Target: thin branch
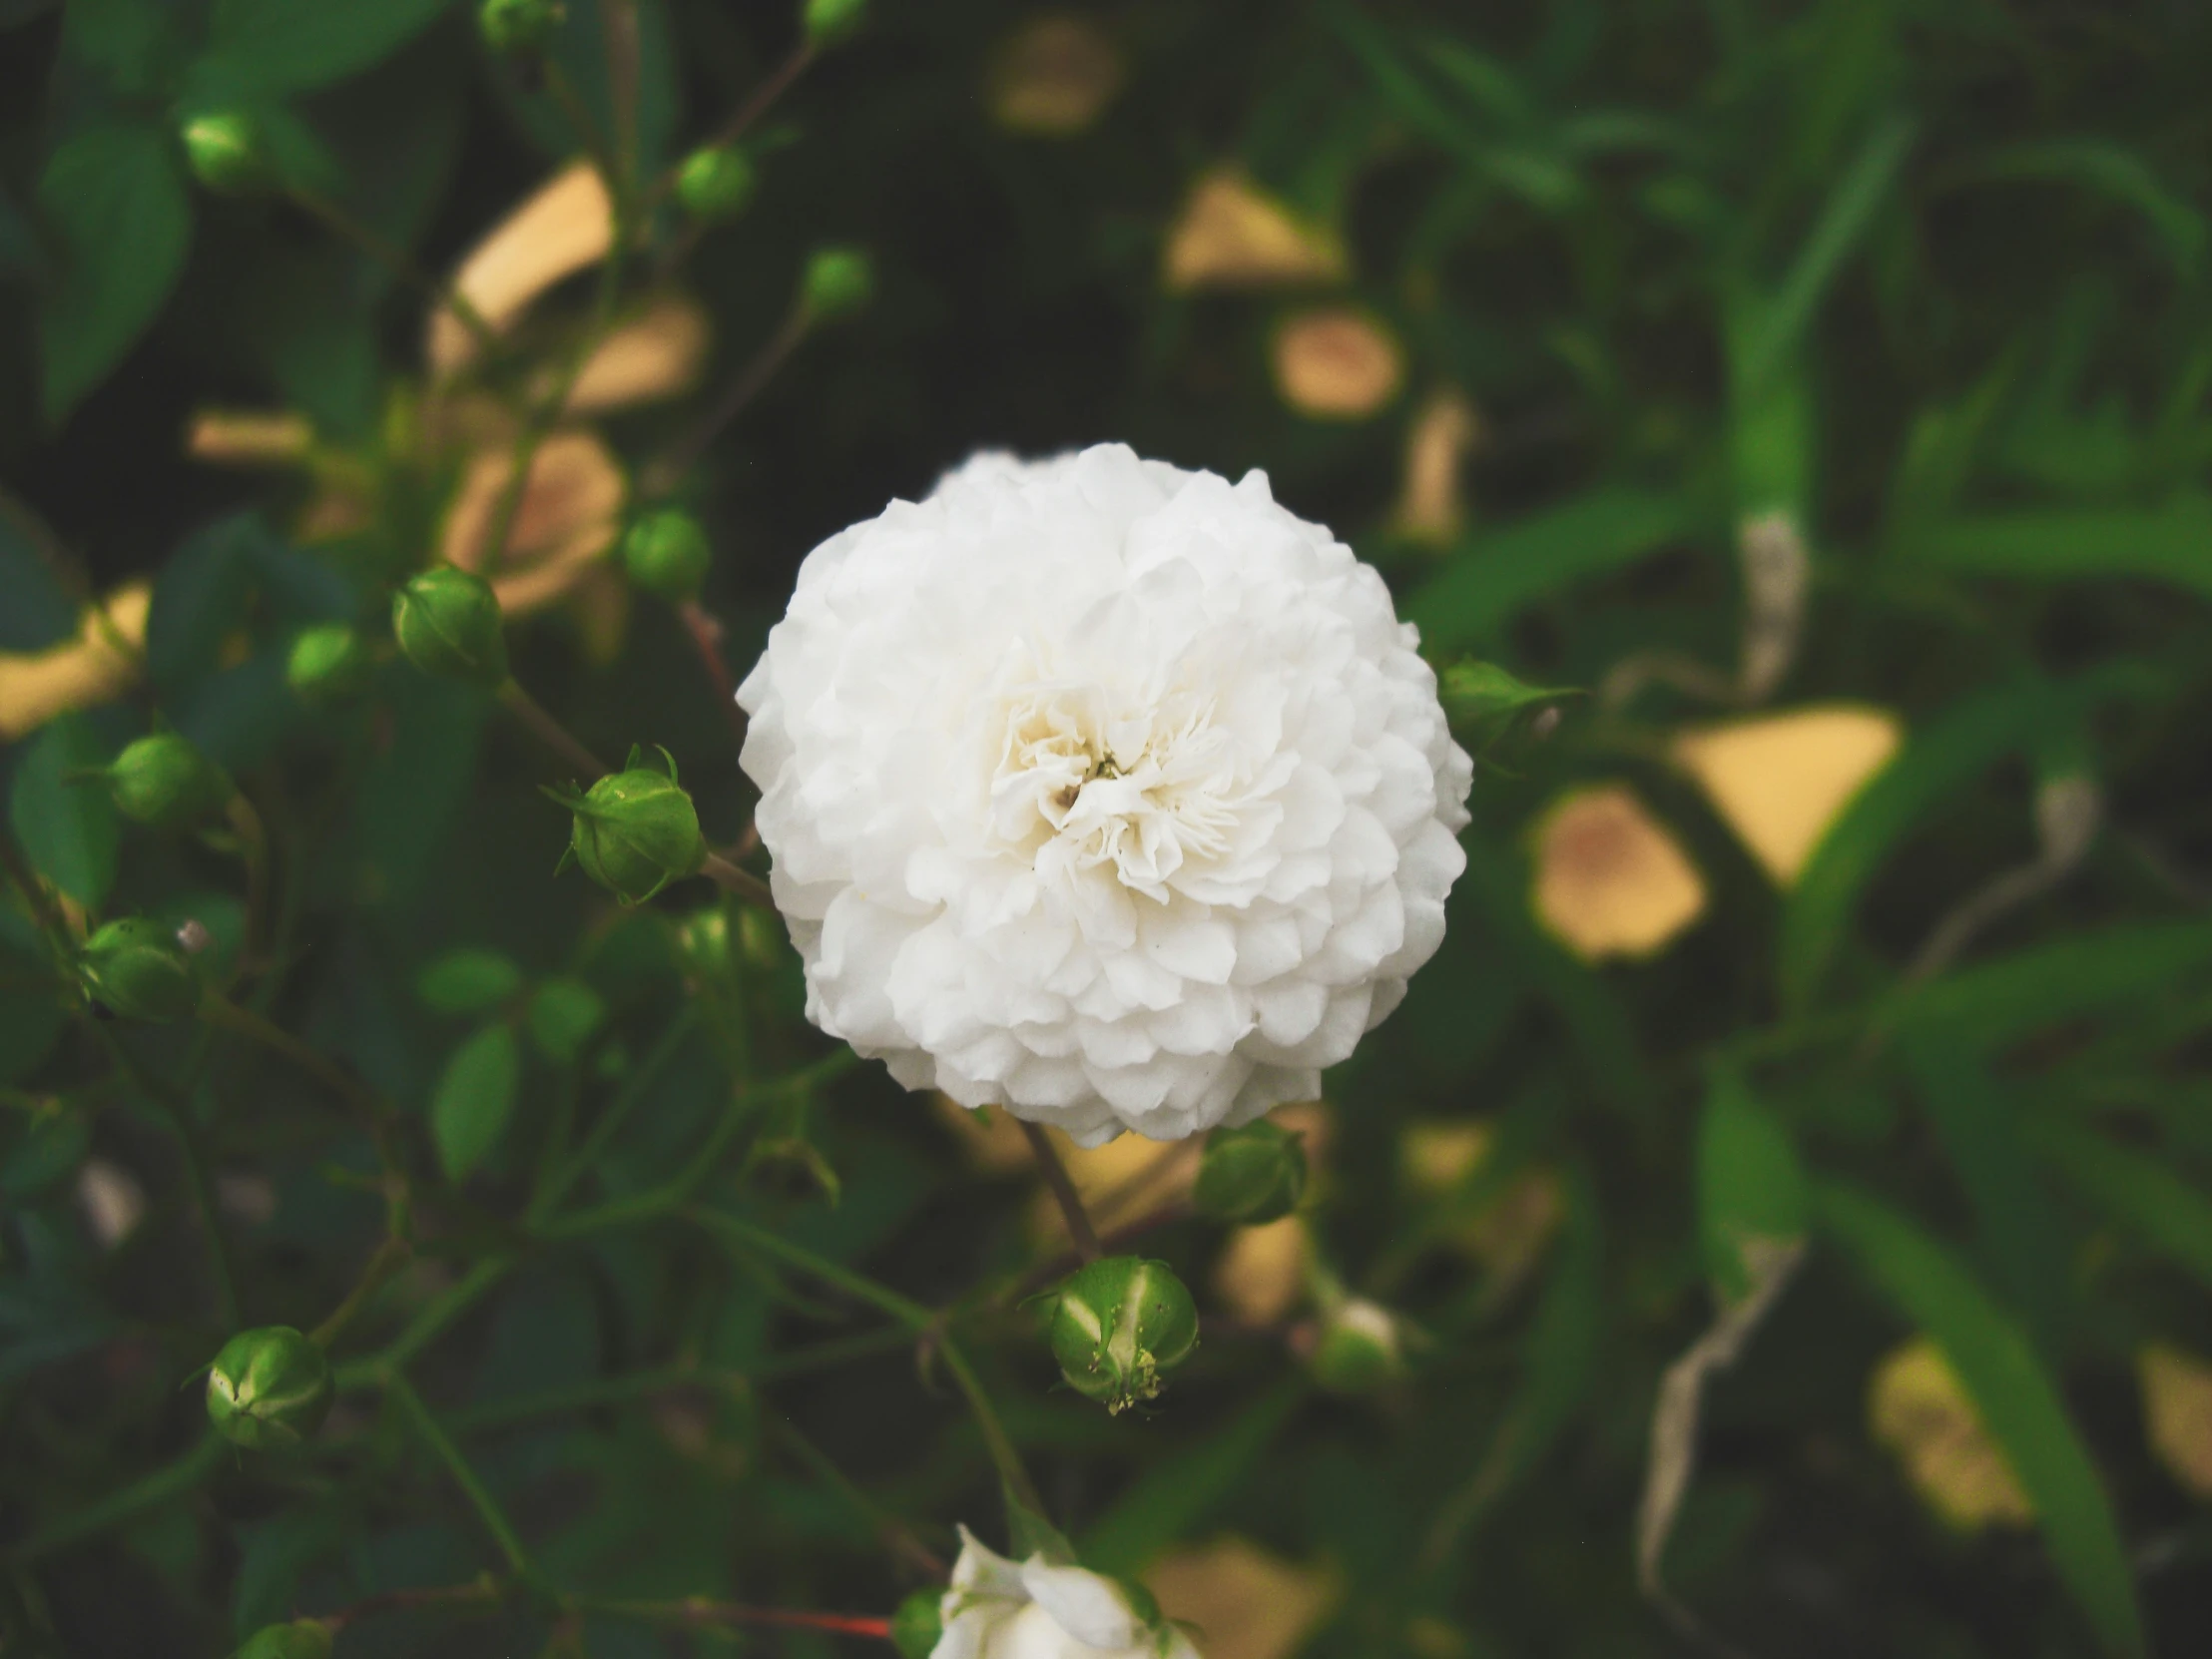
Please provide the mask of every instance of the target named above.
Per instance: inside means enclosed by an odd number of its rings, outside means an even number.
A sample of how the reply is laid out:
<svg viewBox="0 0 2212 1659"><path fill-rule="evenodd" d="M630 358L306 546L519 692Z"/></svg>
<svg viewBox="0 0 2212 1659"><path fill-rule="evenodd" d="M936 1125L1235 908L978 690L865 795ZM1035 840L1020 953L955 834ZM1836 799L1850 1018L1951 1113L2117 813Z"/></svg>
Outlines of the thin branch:
<svg viewBox="0 0 2212 1659"><path fill-rule="evenodd" d="M500 703L544 745L559 755L583 775L579 781L587 785L607 776L610 770L516 681L509 677L496 694Z"/></svg>
<svg viewBox="0 0 2212 1659"><path fill-rule="evenodd" d="M678 612L725 713L737 746L742 751L748 735L749 723L745 712L737 701L737 683L723 654L726 631L720 621L702 607L697 600L689 600L678 606Z"/></svg>
<svg viewBox="0 0 2212 1659"><path fill-rule="evenodd" d="M526 1582L539 1583L539 1574L513 1525L481 1479L433 1416L403 1373L395 1370L386 1379L386 1391L410 1420L422 1441L444 1465L466 1496L511 1569Z"/></svg>
<svg viewBox="0 0 2212 1659"><path fill-rule="evenodd" d="M1065 1220L1077 1254L1084 1264L1097 1261L1102 1253L1098 1238L1082 1199L1049 1137L1041 1126L1026 1120L1019 1120L1035 1160Z"/></svg>
<svg viewBox="0 0 2212 1659"><path fill-rule="evenodd" d="M409 255L317 193L295 186L287 192L293 202L344 240L349 241L401 280L427 294L437 306L450 311L468 331L479 351L489 356L500 348L499 336L479 309L452 284L432 277L419 267Z"/></svg>
<svg viewBox="0 0 2212 1659"><path fill-rule="evenodd" d="M749 405L806 335L813 321L813 312L803 302L795 305L755 355L741 368L707 412L645 474L643 484L646 495L657 497L670 493L719 433Z"/></svg>

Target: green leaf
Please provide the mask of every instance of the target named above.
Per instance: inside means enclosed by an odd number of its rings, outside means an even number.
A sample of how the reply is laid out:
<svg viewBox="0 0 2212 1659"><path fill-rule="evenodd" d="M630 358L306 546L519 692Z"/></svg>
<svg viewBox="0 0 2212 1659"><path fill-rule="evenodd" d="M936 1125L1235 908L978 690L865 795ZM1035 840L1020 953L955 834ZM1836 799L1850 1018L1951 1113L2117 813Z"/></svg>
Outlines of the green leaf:
<svg viewBox="0 0 2212 1659"><path fill-rule="evenodd" d="M518 995L525 981L521 968L505 954L485 948L464 947L446 952L424 966L416 980L416 993L422 1002L436 1012L450 1015L487 1013Z"/></svg>
<svg viewBox="0 0 2212 1659"><path fill-rule="evenodd" d="M2108 1213L2113 1221L2171 1259L2206 1286L2212 1288L2212 1199L2176 1172L2170 1163L2123 1146L2101 1134L2047 1117L2029 1125L2028 1141L2055 1171Z"/></svg>
<svg viewBox="0 0 2212 1659"><path fill-rule="evenodd" d="M2179 495L2158 509L2045 510L1942 520L1910 532L1895 547L1899 559L1968 574L2043 580L2155 579L2212 598L2212 496L2192 492Z"/></svg>
<svg viewBox="0 0 2212 1659"><path fill-rule="evenodd" d="M1523 607L1572 583L1625 566L1678 540L1694 528L1698 519L1685 499L1616 487L1598 490L1494 530L1477 533L1455 550L1446 568L1409 599L1404 614L1420 628L1423 645L1431 652L1470 648L1489 638Z"/></svg>
<svg viewBox="0 0 2212 1659"><path fill-rule="evenodd" d="M1905 1029L1933 1031L1969 1048L1985 1050L2070 1019L2114 1007L2126 1007L2212 965L2212 922L2163 922L2115 926L2019 951L1896 992L1886 1000L1879 1021Z"/></svg>
<svg viewBox="0 0 2212 1659"><path fill-rule="evenodd" d="M1130 1484L1112 1506L1084 1533L1079 1558L1094 1569L1113 1575L1132 1575L1166 1546L1187 1536L1232 1492L1265 1452L1309 1392L1305 1378L1295 1376L1280 1382L1206 1437L1196 1448L1162 1458Z"/></svg>
<svg viewBox="0 0 2212 1659"><path fill-rule="evenodd" d="M1528 686L1499 665L1482 661L1463 661L1446 666L1439 678L1439 697L1452 720L1478 721L1515 714L1526 708L1584 694L1580 689Z"/></svg>
<svg viewBox="0 0 2212 1659"><path fill-rule="evenodd" d="M397 49L444 11L448 0L216 0L209 49L242 84L267 92L295 92L327 84L366 69Z"/></svg>
<svg viewBox="0 0 2212 1659"><path fill-rule="evenodd" d="M146 649L149 677L165 698L176 696L195 681L217 671L228 638L245 623L254 584L252 543L271 538L271 533L256 513L241 513L218 521L189 536L160 568L147 621Z"/></svg>
<svg viewBox="0 0 2212 1659"><path fill-rule="evenodd" d="M607 1011L605 1002L590 985L573 978L556 978L541 984L532 997L527 1014L532 1037L546 1057L558 1064L572 1064L604 1024Z"/></svg>
<svg viewBox="0 0 2212 1659"><path fill-rule="evenodd" d="M14 503L0 496L0 652L22 653L37 652L72 639L78 633L79 609L37 547L38 528L16 509Z"/></svg>
<svg viewBox="0 0 2212 1659"><path fill-rule="evenodd" d="M76 1170L91 1148L91 1116L83 1111L43 1112L29 1118L21 1135L13 1139L4 1157L0 1157L0 1196L18 1202L36 1197Z"/></svg>
<svg viewBox="0 0 2212 1659"><path fill-rule="evenodd" d="M183 269L191 234L191 202L170 134L158 124L117 122L85 127L64 140L48 161L39 186L41 208L60 236L68 273L44 300L41 322L44 415L56 425L102 380L156 318Z"/></svg>
<svg viewBox="0 0 2212 1659"><path fill-rule="evenodd" d="M31 742L19 761L11 793L10 811L15 836L35 869L68 896L93 909L104 901L115 877L121 836L119 821L107 791L97 782L79 781L75 775L104 768L112 756L84 717L72 715L53 721Z"/></svg>
<svg viewBox="0 0 2212 1659"><path fill-rule="evenodd" d="M486 1026L454 1052L438 1080L431 1104L431 1127L441 1169L449 1180L464 1180L498 1144L512 1116L519 1088L521 1061L519 1042L512 1027L503 1023Z"/></svg>
<svg viewBox="0 0 2212 1659"><path fill-rule="evenodd" d="M2073 185L2138 212L2157 235L2177 272L2192 273L2204 249L2207 232L2205 216L2164 184L2144 159L2118 144L2096 137L2068 137L2006 145L1965 165L1951 176L1957 183L2027 181Z"/></svg>
<svg viewBox="0 0 2212 1659"><path fill-rule="evenodd" d="M2027 1339L1945 1246L1879 1200L1845 1184L1825 1182L1815 1188L1815 1211L1822 1229L1853 1256L1891 1303L1940 1347L2035 1505L2043 1537L2058 1573L2109 1654L2137 1659L2147 1651L2129 1562L2102 1483L2058 1391Z"/></svg>
<svg viewBox="0 0 2212 1659"><path fill-rule="evenodd" d="M1734 1304L1750 1295L1758 1280L1757 1264L1749 1258L1762 1247L1783 1246L1803 1239L1810 1221L1806 1176L1789 1131L1749 1093L1740 1078L1725 1072L1714 1077L1701 1115L1698 1152L1699 1233L1707 1270L1723 1303Z"/></svg>

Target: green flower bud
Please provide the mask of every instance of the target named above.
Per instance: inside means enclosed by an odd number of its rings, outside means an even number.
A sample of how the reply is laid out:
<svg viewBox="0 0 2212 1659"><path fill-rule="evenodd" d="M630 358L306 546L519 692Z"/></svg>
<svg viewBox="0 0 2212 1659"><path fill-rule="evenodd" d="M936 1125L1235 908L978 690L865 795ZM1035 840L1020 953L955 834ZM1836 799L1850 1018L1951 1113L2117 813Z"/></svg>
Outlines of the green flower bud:
<svg viewBox="0 0 2212 1659"><path fill-rule="evenodd" d="M941 1613L942 1591L924 1588L913 1592L901 1602L890 1620L890 1639L904 1659L927 1659L942 1637L943 1627Z"/></svg>
<svg viewBox="0 0 2212 1659"><path fill-rule="evenodd" d="M1304 1193L1309 1169L1300 1137L1263 1119L1240 1127L1215 1129L1208 1137L1195 1185L1194 1202L1202 1214L1232 1225L1259 1225L1279 1219L1295 1209Z"/></svg>
<svg viewBox="0 0 2212 1659"><path fill-rule="evenodd" d="M81 951L79 970L84 987L93 998L122 1018L159 1022L188 1019L198 1009L202 988L186 950L173 929L146 916L111 921L93 934Z"/></svg>
<svg viewBox="0 0 2212 1659"><path fill-rule="evenodd" d="M802 282L803 304L818 319L827 319L858 308L867 302L872 289L872 265L865 251L837 246L817 251L810 259Z"/></svg>
<svg viewBox="0 0 2212 1659"><path fill-rule="evenodd" d="M343 622L310 626L295 637L286 661L286 684L302 702L315 705L331 704L352 696L364 684L371 665L366 647L356 630Z"/></svg>
<svg viewBox="0 0 2212 1659"><path fill-rule="evenodd" d="M333 1649L333 1639L327 1626L318 1620L304 1619L292 1623L263 1627L239 1649L235 1659L329 1659Z"/></svg>
<svg viewBox="0 0 2212 1659"><path fill-rule="evenodd" d="M1059 1286L1050 1328L1050 1345L1065 1379L1076 1390L1117 1412L1160 1394L1163 1375L1187 1359L1197 1344L1198 1318L1190 1293L1166 1264L1126 1256L1105 1258L1085 1266Z"/></svg>
<svg viewBox="0 0 2212 1659"><path fill-rule="evenodd" d="M702 980L724 982L736 977L738 940L725 908L717 905L700 910L683 919L677 926L676 939L680 958L687 972Z"/></svg>
<svg viewBox="0 0 2212 1659"><path fill-rule="evenodd" d="M1316 1380L1329 1389L1343 1393L1369 1392L1395 1379L1402 1372L1402 1344L1397 1320L1385 1309L1363 1298L1346 1301L1326 1315L1310 1365Z"/></svg>
<svg viewBox="0 0 2212 1659"><path fill-rule="evenodd" d="M710 223L733 219L749 205L757 185L757 172L749 156L741 148L726 145L701 148L688 155L680 165L676 179L676 194L686 211L699 221Z"/></svg>
<svg viewBox="0 0 2212 1659"><path fill-rule="evenodd" d="M706 534L695 518L678 509L665 509L643 516L631 525L622 542L622 561L632 583L674 605L697 598L713 556Z"/></svg>
<svg viewBox="0 0 2212 1659"><path fill-rule="evenodd" d="M258 128L249 113L233 110L201 114L186 121L181 136L190 169L198 181L209 190L224 194L239 194L267 181L268 169Z"/></svg>
<svg viewBox="0 0 2212 1659"><path fill-rule="evenodd" d="M175 733L159 733L130 743L106 771L106 780L117 811L133 822L171 832L199 828L220 819L236 791L229 777L185 738Z"/></svg>
<svg viewBox="0 0 2212 1659"><path fill-rule="evenodd" d="M633 749L627 771L602 779L582 796L550 793L574 814L571 845L562 866L572 857L589 876L631 906L651 898L671 880L698 871L707 852L691 798L677 783L672 759L666 774L642 765L642 752Z"/></svg>
<svg viewBox="0 0 2212 1659"><path fill-rule="evenodd" d="M809 43L818 47L831 44L856 30L864 19L867 0L804 0L803 27Z"/></svg>
<svg viewBox="0 0 2212 1659"><path fill-rule="evenodd" d="M393 628L399 646L410 662L426 673L463 680L493 690L507 679L507 659L500 606L489 584L474 574L451 566L440 566L422 572L406 583L393 597Z"/></svg>
<svg viewBox="0 0 2212 1659"><path fill-rule="evenodd" d="M495 52L518 55L542 51L565 18L565 7L557 0L484 0L477 15L480 35Z"/></svg>
<svg viewBox="0 0 2212 1659"><path fill-rule="evenodd" d="M789 944L788 935L780 919L757 908L747 907L739 915L740 942L746 959L760 969L772 969L785 959Z"/></svg>
<svg viewBox="0 0 2212 1659"><path fill-rule="evenodd" d="M227 1343L216 1358L208 1380L207 1410L216 1428L235 1443L253 1450L295 1445L314 1435L335 1397L331 1375L324 1352L299 1332L287 1327L267 1327L240 1333Z"/></svg>

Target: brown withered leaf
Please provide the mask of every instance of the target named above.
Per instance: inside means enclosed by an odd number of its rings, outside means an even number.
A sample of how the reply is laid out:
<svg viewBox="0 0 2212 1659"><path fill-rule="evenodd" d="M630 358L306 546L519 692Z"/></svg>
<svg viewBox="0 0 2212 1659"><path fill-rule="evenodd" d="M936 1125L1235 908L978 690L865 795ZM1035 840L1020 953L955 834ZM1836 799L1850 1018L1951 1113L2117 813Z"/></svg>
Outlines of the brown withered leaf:
<svg viewBox="0 0 2212 1659"><path fill-rule="evenodd" d="M1623 786L1598 786L1565 796L1546 813L1535 830L1533 908L1541 923L1579 956L1593 960L1615 955L1642 956L1658 950L1698 916L1706 903L1705 883L1671 835L1651 817L1634 794Z"/></svg>

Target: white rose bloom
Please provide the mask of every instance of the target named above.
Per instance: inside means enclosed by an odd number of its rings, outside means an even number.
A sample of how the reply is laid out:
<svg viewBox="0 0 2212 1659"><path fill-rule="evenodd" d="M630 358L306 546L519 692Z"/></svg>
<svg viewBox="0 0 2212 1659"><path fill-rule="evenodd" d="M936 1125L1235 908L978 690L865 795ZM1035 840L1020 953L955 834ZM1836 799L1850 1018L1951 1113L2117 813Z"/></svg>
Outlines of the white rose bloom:
<svg viewBox="0 0 2212 1659"><path fill-rule="evenodd" d="M757 816L778 901L806 963L809 1018L904 1083L1060 1127L1088 1147L1129 1129L1162 1141L1256 1118L1278 1103L1317 1097L1320 1076L1391 1009L1442 938L1444 897L1460 870L1471 762L1452 741L1413 627L1397 622L1383 580L1327 531L1279 507L1258 470L1235 485L1106 445L1037 462L978 454L917 504L902 501L817 547L739 700L753 719L742 764L765 794Z"/></svg>
<svg viewBox="0 0 2212 1659"><path fill-rule="evenodd" d="M940 1607L944 1630L929 1659L1200 1659L1197 1649L1180 1629L1138 1609L1125 1588L1100 1574L1035 1555L1020 1564L994 1553L961 1527L962 1548Z"/></svg>

